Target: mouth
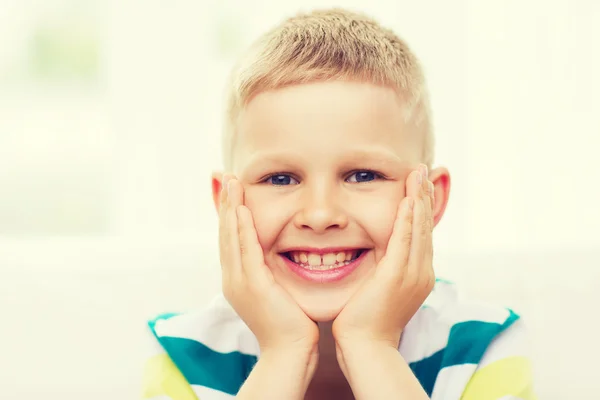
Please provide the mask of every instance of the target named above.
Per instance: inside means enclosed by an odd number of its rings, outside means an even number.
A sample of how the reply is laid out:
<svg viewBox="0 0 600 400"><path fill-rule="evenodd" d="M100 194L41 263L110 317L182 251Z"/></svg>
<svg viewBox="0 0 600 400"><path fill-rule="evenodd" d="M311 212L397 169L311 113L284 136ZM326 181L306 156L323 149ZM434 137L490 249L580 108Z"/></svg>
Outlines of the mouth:
<svg viewBox="0 0 600 400"><path fill-rule="evenodd" d="M348 249L346 250L341 250L326 252L296 251L290 251L281 253L282 256L302 268L313 271L327 271L348 266L360 257L368 249Z"/></svg>
<svg viewBox="0 0 600 400"><path fill-rule="evenodd" d="M369 253L371 249L361 248L346 248L308 249L295 249L280 253L281 258L290 270L305 281L321 284L333 283L343 281L352 275Z"/></svg>

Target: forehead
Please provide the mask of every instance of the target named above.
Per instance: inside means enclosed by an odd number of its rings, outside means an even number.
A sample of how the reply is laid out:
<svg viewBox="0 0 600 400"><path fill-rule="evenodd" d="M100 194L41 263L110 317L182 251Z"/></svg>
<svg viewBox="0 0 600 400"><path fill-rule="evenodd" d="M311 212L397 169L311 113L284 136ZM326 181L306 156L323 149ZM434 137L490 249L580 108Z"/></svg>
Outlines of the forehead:
<svg viewBox="0 0 600 400"><path fill-rule="evenodd" d="M314 154L331 157L346 151L355 151L369 147L383 148L405 161L416 154L414 133L408 131L401 99L393 89L364 83L335 81L303 84L260 93L250 101L240 116L236 144L234 151L236 160L243 165L245 159L254 158L262 152L273 153L280 151L310 151Z"/></svg>

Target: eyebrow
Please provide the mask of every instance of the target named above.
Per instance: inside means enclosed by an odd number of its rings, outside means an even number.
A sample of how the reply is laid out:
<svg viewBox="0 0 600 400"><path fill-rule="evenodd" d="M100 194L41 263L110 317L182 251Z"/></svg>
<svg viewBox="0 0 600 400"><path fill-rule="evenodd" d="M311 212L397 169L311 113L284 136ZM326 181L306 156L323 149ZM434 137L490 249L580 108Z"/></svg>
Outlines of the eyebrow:
<svg viewBox="0 0 600 400"><path fill-rule="evenodd" d="M376 148L370 149L360 149L350 152L344 156L344 160L348 159L351 160L368 160L373 165L379 165L383 168L401 168L407 165L407 161L401 158L388 149L382 148Z"/></svg>
<svg viewBox="0 0 600 400"><path fill-rule="evenodd" d="M357 149L347 153L342 156L342 162L344 163L361 161L368 162L372 168L380 168L384 169L388 168L395 169L399 169L407 166L407 161L402 159L392 152L384 148L374 148L370 149ZM249 161L244 167L245 170L253 170L257 168L262 164L269 164L267 163L278 164L290 168L298 165L302 159L297 152L283 151L270 152L258 153L252 156Z"/></svg>

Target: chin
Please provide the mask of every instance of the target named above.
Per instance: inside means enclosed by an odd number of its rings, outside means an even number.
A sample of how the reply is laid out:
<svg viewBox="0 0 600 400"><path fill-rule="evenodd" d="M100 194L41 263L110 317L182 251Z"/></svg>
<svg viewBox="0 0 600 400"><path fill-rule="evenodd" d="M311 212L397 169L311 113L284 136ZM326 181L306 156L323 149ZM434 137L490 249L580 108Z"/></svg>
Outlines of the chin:
<svg viewBox="0 0 600 400"><path fill-rule="evenodd" d="M284 264L282 270L279 263L272 263L278 267L276 268L271 267L276 281L290 294L292 298L309 318L316 322L331 322L338 316L353 295L372 271L370 267L373 263L370 258L366 258L364 263L357 268L352 274L339 281L324 284L311 282L307 282L299 278L294 274L290 274L288 265ZM364 256L369 256L370 252L366 252Z"/></svg>
<svg viewBox="0 0 600 400"><path fill-rule="evenodd" d="M341 311L342 308L325 308L321 307L320 309L310 309L302 308L306 315L312 320L316 322L330 322L334 320Z"/></svg>
<svg viewBox="0 0 600 400"><path fill-rule="evenodd" d="M294 296L296 301L300 307L309 318L316 322L330 322L334 320L342 310L349 299L348 295L337 294L336 296L326 295L324 296L322 292L321 295L316 294L312 295L304 294L298 297Z"/></svg>

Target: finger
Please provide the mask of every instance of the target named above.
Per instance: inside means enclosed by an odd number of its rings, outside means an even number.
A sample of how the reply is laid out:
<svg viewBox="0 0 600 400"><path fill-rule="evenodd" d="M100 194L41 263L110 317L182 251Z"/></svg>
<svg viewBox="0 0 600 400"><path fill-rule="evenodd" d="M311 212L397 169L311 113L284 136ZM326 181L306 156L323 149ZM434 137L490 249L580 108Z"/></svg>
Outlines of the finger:
<svg viewBox="0 0 600 400"><path fill-rule="evenodd" d="M228 261L222 266L225 268L224 273L230 278L239 279L242 273L242 270L238 232L238 220L236 212L236 207L240 204L239 193L236 192L235 177L231 176L225 187L226 197L226 204L224 208L225 212L225 243L224 250L226 253L223 257Z"/></svg>
<svg viewBox="0 0 600 400"><path fill-rule="evenodd" d="M238 222L238 230L240 247L241 263L245 278L260 285L267 283L268 274L267 269L264 263L264 255L259 241L251 212L246 206L241 205L237 207Z"/></svg>
<svg viewBox="0 0 600 400"><path fill-rule="evenodd" d="M227 243L224 250L226 253L225 258L226 262L222 263L222 287L223 293L228 300L235 299L236 295L243 283L243 275L241 267L239 245L239 241L237 233L238 225L237 217L235 214L235 210L227 206L226 217Z"/></svg>
<svg viewBox="0 0 600 400"><path fill-rule="evenodd" d="M411 247L413 227L413 209L415 201L412 197L405 197L400 203L397 214L381 268L378 271L386 276L386 279L390 277L403 275L408 262Z"/></svg>
<svg viewBox="0 0 600 400"><path fill-rule="evenodd" d="M415 215L419 222L415 221L415 225L417 225L419 234L413 238L415 259L410 261L408 271L420 281L427 282L431 281L430 276L433 276L432 271L432 237L433 223L432 200L434 187L428 176L428 169L426 165L420 164L419 169L422 176L422 184L419 189L419 194L422 201L423 216Z"/></svg>
<svg viewBox="0 0 600 400"><path fill-rule="evenodd" d="M234 178L229 181L229 188L230 206L235 214L237 222L237 228L236 235L238 239L238 246L240 257L240 267L245 279L253 279L257 277L264 276L265 268L261 268L264 264L264 256L258 238L252 215L249 209L243 205L243 187L237 179Z"/></svg>
<svg viewBox="0 0 600 400"><path fill-rule="evenodd" d="M422 196L421 196L415 200L413 215L413 226L411 248L408 263L408 267L407 272L413 276L418 276L420 267L423 263L425 254L427 247L427 241L430 240L431 232L427 218L424 202Z"/></svg>
<svg viewBox="0 0 600 400"><path fill-rule="evenodd" d="M223 175L223 178L221 184L220 203L220 207L222 207L226 205L227 201L227 185L229 180L234 177L232 174L227 173Z"/></svg>
<svg viewBox="0 0 600 400"><path fill-rule="evenodd" d="M431 193L433 190L433 184L428 180L428 192L424 195L423 203L425 211L425 217L428 227L428 234L426 239L425 248L425 256L429 256L432 252L432 235L434 224L432 205L431 197Z"/></svg>
<svg viewBox="0 0 600 400"><path fill-rule="evenodd" d="M424 203L427 216L427 220L430 226L430 229L433 229L432 204L433 189L433 185L431 181L429 181L428 171L428 167L424 164L419 164L419 171L423 178L421 184L421 189L420 193L423 198Z"/></svg>
<svg viewBox="0 0 600 400"><path fill-rule="evenodd" d="M420 164L419 167L419 171L421 174L423 178L421 183L422 185L422 189L424 193L428 192L428 167L424 164Z"/></svg>
<svg viewBox="0 0 600 400"><path fill-rule="evenodd" d="M431 218L431 228L433 231L434 225L434 213L433 213L435 205L435 189L434 185L430 180L429 183L429 196L430 200L429 205L429 211Z"/></svg>
<svg viewBox="0 0 600 400"><path fill-rule="evenodd" d="M228 182L227 186L228 206L232 208L235 212L239 205L243 204L244 197L243 190L242 186L239 181L235 176L231 176Z"/></svg>
<svg viewBox="0 0 600 400"><path fill-rule="evenodd" d="M221 186L221 190L219 198L220 202L219 203L219 214L218 212L219 220L219 231L224 234L225 232L226 208L228 197L227 185L228 181L233 177L229 174L224 174Z"/></svg>
<svg viewBox="0 0 600 400"><path fill-rule="evenodd" d="M417 169L412 171L407 178L406 183L406 197L412 197L416 200L419 197L422 184L422 180L423 180L421 172Z"/></svg>
<svg viewBox="0 0 600 400"><path fill-rule="evenodd" d="M219 210L218 214L219 220L219 236L220 258L221 266L225 265L228 261L226 256L228 251L229 244L228 243L227 216L227 197L226 182L229 178L224 174L221 188Z"/></svg>
<svg viewBox="0 0 600 400"><path fill-rule="evenodd" d="M429 229L432 230L433 228L432 205L431 200L431 193L433 189L433 184L429 181L427 181L426 190L423 194L423 199L425 210L427 222L429 226Z"/></svg>

